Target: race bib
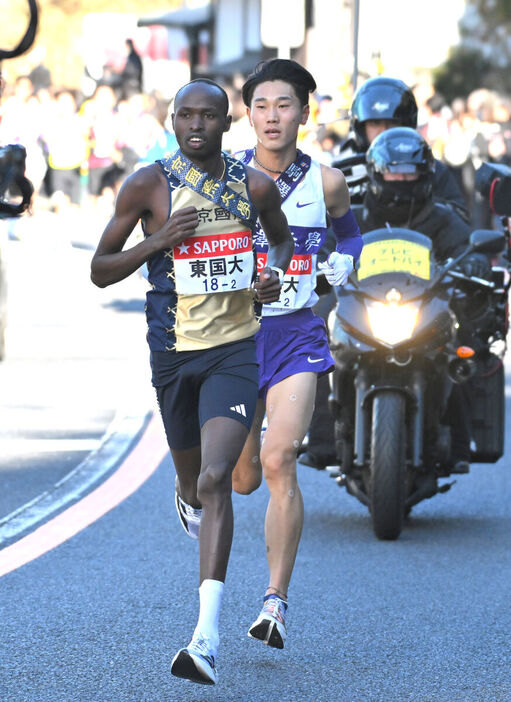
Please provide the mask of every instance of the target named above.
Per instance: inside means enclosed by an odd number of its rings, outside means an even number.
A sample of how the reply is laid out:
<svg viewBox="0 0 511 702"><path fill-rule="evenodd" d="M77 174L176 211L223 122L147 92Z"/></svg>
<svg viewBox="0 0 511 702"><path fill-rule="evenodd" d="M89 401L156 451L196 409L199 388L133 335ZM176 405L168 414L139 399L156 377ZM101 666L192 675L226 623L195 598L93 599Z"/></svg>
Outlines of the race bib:
<svg viewBox="0 0 511 702"><path fill-rule="evenodd" d="M313 262L313 258L312 254L294 254L288 269L285 274L281 289L280 299L276 302L267 304L268 307L298 309L302 307L304 303L309 300L311 292L311 277ZM257 253L257 268L259 274L267 264L267 253Z"/></svg>
<svg viewBox="0 0 511 702"><path fill-rule="evenodd" d="M251 230L205 236L194 236L186 239L173 249L176 292L180 294L197 294L226 292L250 288L252 280L254 259L253 255Z"/></svg>

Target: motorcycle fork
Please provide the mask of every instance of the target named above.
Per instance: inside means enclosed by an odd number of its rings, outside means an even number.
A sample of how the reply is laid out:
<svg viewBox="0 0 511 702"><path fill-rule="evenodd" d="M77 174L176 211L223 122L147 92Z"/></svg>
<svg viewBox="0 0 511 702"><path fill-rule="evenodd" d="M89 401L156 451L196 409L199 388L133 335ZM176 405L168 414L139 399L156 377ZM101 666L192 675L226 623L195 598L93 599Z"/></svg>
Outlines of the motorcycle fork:
<svg viewBox="0 0 511 702"><path fill-rule="evenodd" d="M415 400L414 414L411 425L412 427L412 433L410 449L411 461L412 468L417 469L423 465L424 420L424 377L422 371L416 370L412 372L411 387Z"/></svg>
<svg viewBox="0 0 511 702"><path fill-rule="evenodd" d="M424 417L424 380L423 373L419 370L414 370L411 375L409 386L395 386L395 389L403 393L407 401L407 414L413 413L407 434L409 443L407 453L412 468L417 469L423 465ZM368 426L370 419L370 407L367 402L368 397L372 395L375 388L369 385L368 375L365 369L360 369L354 380L355 390L354 452L354 464L362 468L366 463L368 440Z"/></svg>
<svg viewBox="0 0 511 702"><path fill-rule="evenodd" d="M367 442L367 409L365 406L365 400L367 393L368 383L367 374L364 369L360 369L354 378L355 392L355 407L354 430L354 464L359 467L363 467L365 463L366 448Z"/></svg>

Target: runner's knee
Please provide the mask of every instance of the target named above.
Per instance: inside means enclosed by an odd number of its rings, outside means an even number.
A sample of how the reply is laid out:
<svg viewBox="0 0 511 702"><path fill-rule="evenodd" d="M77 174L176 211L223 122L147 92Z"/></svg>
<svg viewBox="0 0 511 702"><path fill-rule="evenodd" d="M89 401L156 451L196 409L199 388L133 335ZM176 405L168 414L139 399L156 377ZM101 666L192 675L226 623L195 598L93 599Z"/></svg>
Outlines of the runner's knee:
<svg viewBox="0 0 511 702"><path fill-rule="evenodd" d="M296 450L292 445L287 448L276 447L266 449L262 454L261 458L263 465L265 478L268 484L292 481L296 481Z"/></svg>
<svg viewBox="0 0 511 702"><path fill-rule="evenodd" d="M209 464L202 470L197 483L197 495L202 505L209 498L222 494L230 494L232 489L231 474L232 466L225 462L218 462Z"/></svg>
<svg viewBox="0 0 511 702"><path fill-rule="evenodd" d="M262 474L260 466L259 457L255 455L255 463L248 468L241 470L235 470L233 474L232 483L233 490L239 494L248 495L258 489L262 481Z"/></svg>

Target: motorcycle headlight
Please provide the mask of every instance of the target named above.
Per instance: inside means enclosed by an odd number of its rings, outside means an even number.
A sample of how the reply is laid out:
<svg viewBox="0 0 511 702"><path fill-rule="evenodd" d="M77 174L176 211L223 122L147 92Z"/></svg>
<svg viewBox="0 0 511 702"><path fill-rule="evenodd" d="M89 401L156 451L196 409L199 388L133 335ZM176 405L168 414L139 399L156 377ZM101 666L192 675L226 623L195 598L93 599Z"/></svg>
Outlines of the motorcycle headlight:
<svg viewBox="0 0 511 702"><path fill-rule="evenodd" d="M399 304L395 290L388 292L385 303L376 301L366 302L369 325L373 336L378 339L389 345L394 345L411 338L417 322L419 313L419 305L411 303Z"/></svg>

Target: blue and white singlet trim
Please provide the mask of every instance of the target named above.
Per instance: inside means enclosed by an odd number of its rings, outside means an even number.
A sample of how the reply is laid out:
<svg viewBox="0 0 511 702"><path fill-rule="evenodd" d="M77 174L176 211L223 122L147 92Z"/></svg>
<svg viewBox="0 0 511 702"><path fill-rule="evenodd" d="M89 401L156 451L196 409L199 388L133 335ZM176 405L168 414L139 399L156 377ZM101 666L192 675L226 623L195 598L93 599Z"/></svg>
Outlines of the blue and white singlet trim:
<svg viewBox="0 0 511 702"><path fill-rule="evenodd" d="M323 243L327 232L327 213L325 205L320 163L311 159L310 168L298 184L286 197L282 204L282 209L286 216L295 244L295 249L291 263L285 274L279 302L262 305L262 316L275 316L291 313L297 310L312 307L319 298L315 292L316 278L317 254ZM268 249L268 242L258 221L253 238L254 246L257 253L257 267L259 272L265 265ZM254 166L252 149L235 155L247 165Z"/></svg>

